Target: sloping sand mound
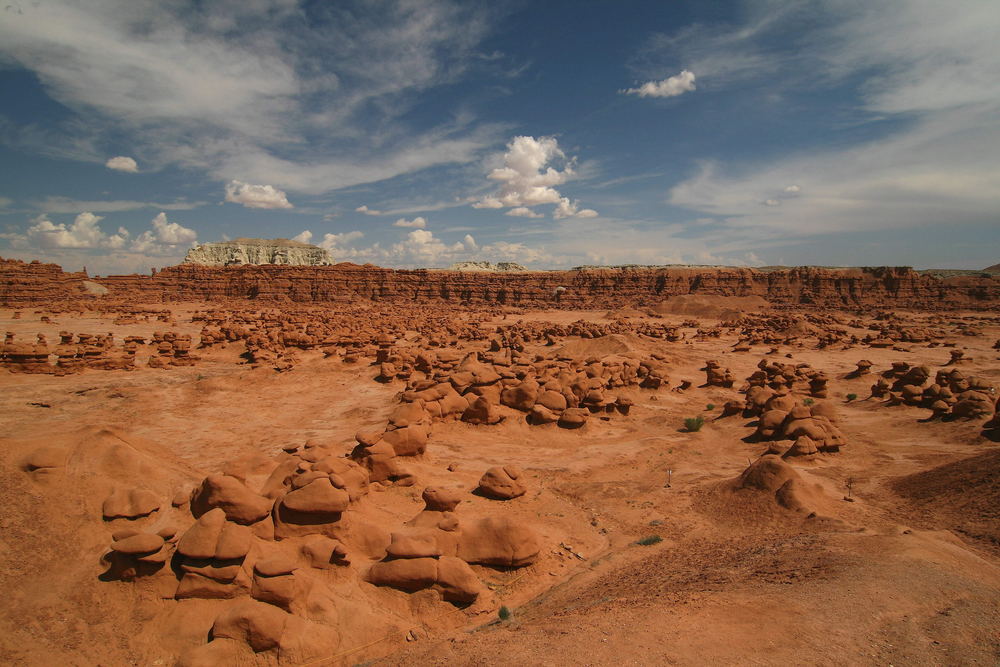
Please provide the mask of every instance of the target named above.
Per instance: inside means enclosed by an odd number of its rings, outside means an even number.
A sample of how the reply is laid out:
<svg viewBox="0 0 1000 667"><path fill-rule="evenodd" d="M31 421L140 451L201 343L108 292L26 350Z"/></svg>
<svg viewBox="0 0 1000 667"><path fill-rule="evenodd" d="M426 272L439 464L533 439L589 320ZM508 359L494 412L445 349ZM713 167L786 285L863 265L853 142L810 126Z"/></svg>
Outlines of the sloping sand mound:
<svg viewBox="0 0 1000 667"><path fill-rule="evenodd" d="M634 308L628 307L621 308L615 309L607 312L604 317L608 319L637 318L647 317L647 314Z"/></svg>
<svg viewBox="0 0 1000 667"><path fill-rule="evenodd" d="M939 527L947 527L1000 551L1000 450L994 450L915 474L897 478L888 485L893 491L911 502L911 506L918 520Z"/></svg>
<svg viewBox="0 0 1000 667"><path fill-rule="evenodd" d="M806 518L817 521L816 525L837 530L847 525L832 517L836 514L831 496L817 478L802 470L791 465L776 455L765 455L753 462L737 477L711 486L702 497L701 510L724 524L747 525L778 525L798 522Z"/></svg>
<svg viewBox="0 0 1000 667"><path fill-rule="evenodd" d="M650 308L651 312L661 316L667 314L727 318L739 313L757 311L768 308L772 305L764 298L756 296L741 297L691 294L674 296L665 301Z"/></svg>
<svg viewBox="0 0 1000 667"><path fill-rule="evenodd" d="M620 334L612 334L596 338L575 340L568 342L556 350L557 356L576 359L585 359L591 357L602 358L609 355L626 354L634 351L627 337Z"/></svg>

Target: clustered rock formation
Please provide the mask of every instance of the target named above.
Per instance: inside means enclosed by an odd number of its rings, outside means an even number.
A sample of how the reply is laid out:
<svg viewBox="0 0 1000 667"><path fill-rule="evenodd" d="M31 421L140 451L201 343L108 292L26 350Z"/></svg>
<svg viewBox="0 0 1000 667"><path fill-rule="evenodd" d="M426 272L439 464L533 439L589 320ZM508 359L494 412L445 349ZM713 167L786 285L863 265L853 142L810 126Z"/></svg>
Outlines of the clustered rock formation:
<svg viewBox="0 0 1000 667"><path fill-rule="evenodd" d="M13 332L7 332L4 340L0 346L0 366L14 373L51 374L59 376L90 370L134 370L136 366L136 355L142 345L147 343L141 336L125 336L120 346L116 346L114 334L75 334L63 331L59 334L60 342L53 347L49 346L44 334L38 334L35 344L17 342ZM171 332L155 332L149 342L152 349L147 363L150 368L163 368L195 365L199 358L190 354L192 337ZM53 355L56 363L51 363Z"/></svg>
<svg viewBox="0 0 1000 667"><path fill-rule="evenodd" d="M209 641L182 657L180 665L235 664L247 655L266 653L282 662L298 662L334 654L342 638L343 591L370 584L411 593L427 590L456 605L469 606L488 590L474 566L521 568L536 562L542 546L535 529L507 515L465 516L458 507L474 490L431 486L422 490L424 509L395 529L369 519L383 494L371 494L373 482L368 469L347 457L333 445L310 440L301 446L290 445L273 458L257 453L231 462L193 487L179 488L171 499L144 487L141 477L130 478L133 485L119 483L101 505L101 518L110 532L102 580L131 582L164 598L230 601L219 608ZM26 456L21 469L35 477L64 469L71 452L45 446ZM492 469L483 478L496 480L492 488L508 499L525 492L518 468ZM122 441L119 434L108 433L105 442L120 451ZM120 461L122 454L113 452L102 455Z"/></svg>

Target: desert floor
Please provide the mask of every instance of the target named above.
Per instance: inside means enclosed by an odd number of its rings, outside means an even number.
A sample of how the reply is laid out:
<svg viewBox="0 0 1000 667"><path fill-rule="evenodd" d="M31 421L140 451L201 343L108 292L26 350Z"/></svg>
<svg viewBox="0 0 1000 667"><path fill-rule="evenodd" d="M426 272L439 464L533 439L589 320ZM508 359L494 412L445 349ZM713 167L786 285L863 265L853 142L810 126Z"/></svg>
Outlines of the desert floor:
<svg viewBox="0 0 1000 667"><path fill-rule="evenodd" d="M409 487L375 485L356 511L361 520L390 533L421 510L424 486L474 488L486 468L514 463L526 473L528 494L498 502L469 493L457 511L460 516L506 515L534 527L543 546L536 562L523 568L474 567L488 590L469 608L360 581L368 563L355 559L341 582L339 649L307 664L611 665L628 664L992 665L1000 661L1000 448L983 420L930 421L927 409L866 400L875 375L845 378L864 357L881 371L897 360L941 369L949 351L915 342L902 350L861 347L817 349L813 342L734 353L734 332L720 337L673 343L625 334L618 338L635 354L661 353L669 363L671 387L691 379L691 390L624 388L634 404L629 414L589 420L580 430L528 425L522 415L505 409L503 422L489 427L450 420L435 422L426 454L407 464L419 482ZM318 439L347 454L358 431L384 424L404 384L375 382L371 359L351 364L310 350L286 373L241 364L241 345L205 351L191 368L145 368L145 347L134 371L88 371L63 377L0 372L0 663L31 665L172 665L190 648L204 643L223 600L174 600L161 586L101 580L113 526L102 520L101 504L117 485L140 484L167 497L250 455L279 455L284 447ZM748 441L755 419L719 416L724 402L744 399L737 389L763 357L808 364L830 376L830 397L848 444L839 452L792 464L809 487L810 511L788 511L768 495L728 487L770 444ZM198 337L201 324L189 320L198 303L171 307L175 323L147 322L119 326L100 313L54 314L50 323L28 310L19 320L0 310L0 326L26 340L41 332L54 342L60 330L146 336L164 328ZM1000 385L999 326L991 322L979 336L957 337L968 358L961 370ZM42 476L25 470L24 457L43 446L80 451L66 467ZM485 326L528 320L609 322L606 312L512 313ZM733 388L703 387L705 360L718 359L737 378ZM247 653L241 664L296 664L269 653ZM699 432L686 432L682 420L701 414L708 420ZM602 338L579 342L588 356L601 354ZM680 324L689 317L668 314L654 321ZM511 610L508 620L497 619L500 605ZM930 315L905 313L916 324Z"/></svg>

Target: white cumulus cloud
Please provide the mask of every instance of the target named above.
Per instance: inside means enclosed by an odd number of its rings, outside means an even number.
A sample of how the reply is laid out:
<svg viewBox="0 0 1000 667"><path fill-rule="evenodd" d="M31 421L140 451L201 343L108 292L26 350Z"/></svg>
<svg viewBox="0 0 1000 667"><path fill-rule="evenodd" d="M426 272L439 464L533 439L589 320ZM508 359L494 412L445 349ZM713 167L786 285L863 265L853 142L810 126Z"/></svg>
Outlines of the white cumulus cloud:
<svg viewBox="0 0 1000 667"><path fill-rule="evenodd" d="M646 97L662 98L678 96L686 92L695 90L695 74L688 70L683 70L678 74L659 81L649 81L636 88L632 88L622 91L626 94L631 94Z"/></svg>
<svg viewBox="0 0 1000 667"><path fill-rule="evenodd" d="M257 185L245 183L237 180L232 180L225 187L225 201L240 204L248 208L271 209L287 209L294 207L288 200L285 192L270 185Z"/></svg>
<svg viewBox="0 0 1000 667"><path fill-rule="evenodd" d="M313 235L310 230L304 230L299 234L290 239L301 243L309 243Z"/></svg>
<svg viewBox="0 0 1000 667"><path fill-rule="evenodd" d="M321 247L333 252L341 248L352 241L362 238L364 236L361 231L354 231L336 234L332 233L326 233L322 241L318 245Z"/></svg>
<svg viewBox="0 0 1000 667"><path fill-rule="evenodd" d="M536 212L529 208L521 206L513 208L507 211L505 215L514 217L537 218L543 218L544 215Z"/></svg>
<svg viewBox="0 0 1000 667"><path fill-rule="evenodd" d="M97 226L102 217L89 212L83 212L78 215L70 225L63 223L54 224L45 215L41 215L32 220L32 225L27 228L27 237L37 245L44 248L97 248L103 246L108 236Z"/></svg>
<svg viewBox="0 0 1000 667"><path fill-rule="evenodd" d="M394 227L425 229L426 225L426 221L425 218L419 216L409 221L404 218L400 218L393 223Z"/></svg>
<svg viewBox="0 0 1000 667"><path fill-rule="evenodd" d="M377 216L382 215L382 211L371 209L366 205L361 205L354 210L357 212L362 213L366 215Z"/></svg>
<svg viewBox="0 0 1000 667"><path fill-rule="evenodd" d="M507 145L507 151L503 157L503 166L489 171L488 178L501 184L499 190L482 198L473 204L474 208L487 209L511 208L506 215L535 218L541 216L529 208L541 204L560 204L565 199L555 187L564 183L574 175L574 159L568 159L553 137L536 138L528 136L516 136Z"/></svg>
<svg viewBox="0 0 1000 667"><path fill-rule="evenodd" d="M108 169L132 173L138 173L138 167L137 163L133 158L125 156L117 156L108 159L105 165Z"/></svg>
<svg viewBox="0 0 1000 667"><path fill-rule="evenodd" d="M559 204L553 214L554 219L561 219L569 217L589 218L598 217L598 212L592 209L579 209L578 202L570 200L564 197L560 200Z"/></svg>
<svg viewBox="0 0 1000 667"><path fill-rule="evenodd" d="M151 220L152 229L145 231L135 238L131 246L131 251L149 255L174 255L182 248L193 244L197 238L197 234L194 229L187 228L175 222L169 222L165 213L161 212Z"/></svg>

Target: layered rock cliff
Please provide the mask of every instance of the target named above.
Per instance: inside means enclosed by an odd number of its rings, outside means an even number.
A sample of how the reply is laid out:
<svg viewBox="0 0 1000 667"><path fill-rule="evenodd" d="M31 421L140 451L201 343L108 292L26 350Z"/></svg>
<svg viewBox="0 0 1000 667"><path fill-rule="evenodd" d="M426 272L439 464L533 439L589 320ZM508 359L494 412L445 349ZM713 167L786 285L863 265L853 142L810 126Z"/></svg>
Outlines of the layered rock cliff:
<svg viewBox="0 0 1000 667"><path fill-rule="evenodd" d="M332 264L332 260L327 250L316 246L287 239L268 239L240 238L232 241L202 244L189 250L183 263L207 266L256 265L321 266Z"/></svg>
<svg viewBox="0 0 1000 667"><path fill-rule="evenodd" d="M482 272L431 270L397 270L343 263L331 266L296 266L256 265L213 267L185 264L166 268L153 275L112 276L95 280L108 289L107 299L146 303L197 301L255 300L264 302L327 303L362 301L508 305L553 308L603 308L657 303L673 295L687 294L762 297L773 303L842 307L981 309L1000 307L1000 277L986 274L939 277L903 267L881 267L838 269L802 267L763 271L736 267L597 268L566 271ZM86 274L64 273L55 265L0 262L0 304L13 308L52 302L81 294Z"/></svg>
<svg viewBox="0 0 1000 667"><path fill-rule="evenodd" d="M493 272L524 272L528 270L525 267L519 264L511 262L501 262L493 263L485 261L467 261L455 263L451 265L448 270L455 271L470 271Z"/></svg>
<svg viewBox="0 0 1000 667"><path fill-rule="evenodd" d="M38 261L26 262L18 260L7 260L0 258L0 305L8 307L21 307L54 302L76 300L91 295L85 284L90 280L86 272L64 272L59 265L42 263Z"/></svg>

